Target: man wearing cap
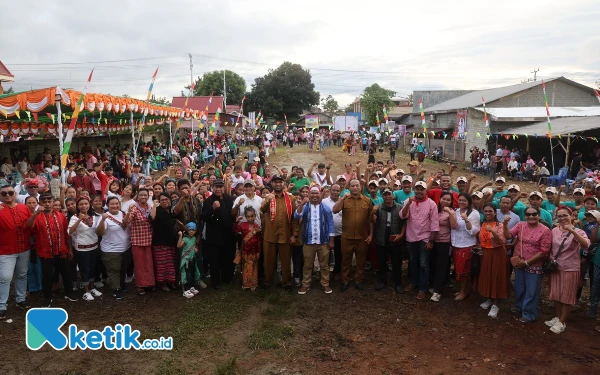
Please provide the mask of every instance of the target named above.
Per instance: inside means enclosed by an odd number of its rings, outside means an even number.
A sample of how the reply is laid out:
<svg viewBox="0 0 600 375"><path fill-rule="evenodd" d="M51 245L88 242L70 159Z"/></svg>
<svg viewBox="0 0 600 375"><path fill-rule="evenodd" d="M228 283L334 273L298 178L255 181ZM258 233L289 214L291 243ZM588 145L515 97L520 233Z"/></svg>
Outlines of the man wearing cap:
<svg viewBox="0 0 600 375"><path fill-rule="evenodd" d="M43 193L40 197L40 206L27 221L26 224L34 236L36 245L36 252L42 267L42 286L44 301L42 307L50 307L52 302L52 293L53 275L55 270L59 272L63 279L63 285L65 293L65 298L71 301L76 301L77 299L73 293L71 276L68 270L68 261L73 259L73 251L71 247L71 242L68 233L68 223L65 215L58 211L53 210L52 203L53 199L51 193Z"/></svg>
<svg viewBox="0 0 600 375"><path fill-rule="evenodd" d="M550 228L552 228L553 222L553 214L544 209L540 207L543 199L542 193L538 191L534 191L529 194L529 202L530 206L540 209L540 219L545 222L543 223Z"/></svg>
<svg viewBox="0 0 600 375"><path fill-rule="evenodd" d="M334 229L335 236L334 237L334 270L333 268L334 275L339 275L341 268L342 259L341 250L342 221L342 214L343 213L339 212L333 215ZM340 185L336 183L331 186L330 191L330 196L322 200L322 203L328 206L332 211L334 206L340 199L341 188Z"/></svg>
<svg viewBox="0 0 600 375"><path fill-rule="evenodd" d="M36 198L39 202L39 197L40 197L38 184L37 180L27 180L29 181L24 181L25 187L26 185L26 190L27 194L22 194L16 195L16 202L22 204L24 204L27 197L32 196L36 197Z"/></svg>
<svg viewBox="0 0 600 375"><path fill-rule="evenodd" d="M394 201L403 207L404 203L409 197L414 196L413 185L413 181L411 176L407 175L402 178L401 183L401 189L394 191Z"/></svg>
<svg viewBox="0 0 600 375"><path fill-rule="evenodd" d="M556 209L557 205L560 201L560 192L554 187L550 186L545 188L545 191L547 199L542 201L541 207L549 212L553 213Z"/></svg>
<svg viewBox="0 0 600 375"><path fill-rule="evenodd" d="M409 169L409 173L408 175L412 178L413 182L413 186L417 181L421 181L423 180L423 176L426 172L424 169L418 170L419 162L412 160L414 161L412 161L408 163Z"/></svg>
<svg viewBox="0 0 600 375"><path fill-rule="evenodd" d="M507 180L503 177L500 176L495 179L495 188L493 198L494 200L498 200L503 196L507 195L507 190L504 189L505 184Z"/></svg>
<svg viewBox="0 0 600 375"><path fill-rule="evenodd" d="M92 182L89 176L87 176L87 171L84 166L80 166L76 172L76 176L73 177L69 176L67 180L68 184L72 185L77 191L77 196L79 196L82 190L88 191L90 195L94 195L95 191L93 187Z"/></svg>
<svg viewBox="0 0 600 375"><path fill-rule="evenodd" d="M456 187L452 186L451 190L459 194L464 192L468 193L468 189L469 181L466 177L462 176L459 176L456 183ZM474 175L473 178L475 178Z"/></svg>
<svg viewBox="0 0 600 375"><path fill-rule="evenodd" d="M571 201L566 201L562 203L562 204L575 210L579 212L583 212L584 211L583 202L584 204L585 190L582 188L576 188L573 192L573 198L575 198ZM560 205L560 201L558 202L559 204L557 205Z"/></svg>
<svg viewBox="0 0 600 375"><path fill-rule="evenodd" d="M226 192L224 180L220 179L216 179L213 184L213 194L204 201L202 212L203 219L206 225L205 232L205 248L210 260L211 278L211 286L215 289L219 289L221 282L228 283L232 281L234 268L235 244L236 238L233 234L234 216L232 216L233 204L233 198Z"/></svg>
<svg viewBox="0 0 600 375"><path fill-rule="evenodd" d="M330 169L333 162L329 161L327 167L323 162L319 163L315 162L308 170L307 175L311 177L315 183L321 187L331 184ZM313 172L314 166L317 166L317 172Z"/></svg>
<svg viewBox="0 0 600 375"><path fill-rule="evenodd" d="M284 182L281 176L275 175L270 182L273 189L273 193L266 196L261 206L260 210L264 216L263 241L263 262L265 273L265 286L268 287L273 283L273 279L277 263L277 255L279 255L282 271L282 284L285 290L289 292L292 290L291 281L291 244L295 244L298 231L298 222L293 220L293 212L295 208L295 197L287 193L283 190L284 186Z"/></svg>
<svg viewBox="0 0 600 375"><path fill-rule="evenodd" d="M346 192L350 192L349 191L347 188L347 181L345 175L341 174L343 175L338 175L336 178L336 184L338 184L341 190L340 196L343 196Z"/></svg>
<svg viewBox="0 0 600 375"><path fill-rule="evenodd" d="M367 252L367 245L372 242L373 230L373 224L370 218L373 205L369 199L360 193L360 182L356 179L350 180L350 193L346 193L334 206L332 210L334 214L342 212L342 237L341 241L342 251L342 281L341 292L346 291L349 287L350 277L349 277L353 256L356 255L356 269L355 274L356 288L360 290L364 290L364 274Z"/></svg>
<svg viewBox="0 0 600 375"><path fill-rule="evenodd" d="M383 197L383 205L373 207L372 220L375 225L375 241L377 249L378 261L379 265L385 265L389 256L392 261L393 276L396 292L402 294L404 291L401 286L402 256L400 246L406 230L404 222L400 217L401 206L395 202L393 193L390 188L385 188L382 193ZM386 272L379 272L375 289L380 290L384 289L387 283L386 278Z"/></svg>
<svg viewBox="0 0 600 375"><path fill-rule="evenodd" d="M409 263L410 285L405 288L405 291L410 292L417 288L419 292L416 298L423 299L428 288L429 282L429 255L433 245L433 240L439 229L438 209L436 203L426 196L427 185L422 181L418 181L415 185L414 189L415 195L406 200L400 213L400 217L407 220L406 231L406 243L409 253L410 258Z"/></svg>
<svg viewBox="0 0 600 375"><path fill-rule="evenodd" d="M294 213L294 220L300 220L303 227L303 233L302 237L304 262L302 286L297 293L303 295L310 289L310 285L315 255L317 256L320 267L320 279L321 287L326 294L333 293L329 285L329 258L330 250L334 248L335 229L331 210L328 205L321 202L321 189L317 186L312 186L309 191L309 197L303 199Z"/></svg>
<svg viewBox="0 0 600 375"><path fill-rule="evenodd" d="M233 204L232 214L235 219L239 216L242 216L241 222L246 222L245 214L243 215L244 210L248 205L254 208L256 213L255 218L255 222L257 225L261 225L260 207L261 207L263 200L260 196L256 195L256 185L253 179L248 179L243 182L244 190L244 194L236 198Z"/></svg>
<svg viewBox="0 0 600 375"><path fill-rule="evenodd" d="M16 193L13 187L9 185L5 185L0 188L0 236L1 239L0 244L0 321L6 317L7 305L13 273L15 276L15 296L17 306L25 309L30 306L26 300L28 267L30 259L30 229L25 224L31 216L30 210L24 205L16 202Z"/></svg>
<svg viewBox="0 0 600 375"><path fill-rule="evenodd" d="M132 168L127 170L127 176L130 180L130 183L137 186L141 177L141 175L140 171L141 167L140 164L134 163L136 164L133 164ZM182 171L184 179L186 177L190 167L189 163L185 166L184 167L183 160L184 159L188 157L183 157L185 158L182 158Z"/></svg>
<svg viewBox="0 0 600 375"><path fill-rule="evenodd" d="M378 205L384 202L383 201L383 200L378 189L379 185L377 180L370 180L367 186L368 197L371 201L373 205Z"/></svg>

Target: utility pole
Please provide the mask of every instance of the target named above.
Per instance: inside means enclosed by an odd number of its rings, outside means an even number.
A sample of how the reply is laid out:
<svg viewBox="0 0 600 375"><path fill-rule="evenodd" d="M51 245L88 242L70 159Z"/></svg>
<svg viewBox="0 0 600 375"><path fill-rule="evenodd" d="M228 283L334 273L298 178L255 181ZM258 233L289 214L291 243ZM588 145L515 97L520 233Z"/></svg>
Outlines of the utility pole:
<svg viewBox="0 0 600 375"><path fill-rule="evenodd" d="M226 101L227 98L226 93L226 70L223 70L223 90L224 106L223 110L225 113Z"/></svg>
<svg viewBox="0 0 600 375"><path fill-rule="evenodd" d="M189 97L193 96L193 66L192 55L193 54L189 53L190 65L190 92ZM191 129L192 141L192 145L194 145L195 141L193 125L193 115L190 119L191 126L190 131Z"/></svg>
<svg viewBox="0 0 600 375"><path fill-rule="evenodd" d="M536 81L537 79L537 71L538 73L540 69L539 68L535 69L532 71L530 72L534 74L534 78L533 81Z"/></svg>

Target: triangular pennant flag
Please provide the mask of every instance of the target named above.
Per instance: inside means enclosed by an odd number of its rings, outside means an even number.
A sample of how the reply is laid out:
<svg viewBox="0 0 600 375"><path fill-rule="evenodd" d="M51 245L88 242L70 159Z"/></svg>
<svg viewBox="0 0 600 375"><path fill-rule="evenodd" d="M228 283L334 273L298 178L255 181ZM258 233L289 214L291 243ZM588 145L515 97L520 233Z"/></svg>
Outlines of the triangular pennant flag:
<svg viewBox="0 0 600 375"><path fill-rule="evenodd" d="M527 133L523 134L527 137L525 138L528 138L528 134Z"/></svg>
<svg viewBox="0 0 600 375"><path fill-rule="evenodd" d="M480 133L478 132L476 132L476 135L478 138L481 137Z"/></svg>
<svg viewBox="0 0 600 375"><path fill-rule="evenodd" d="M26 115L28 116L28 120L31 121L31 112L29 111L25 111Z"/></svg>
<svg viewBox="0 0 600 375"><path fill-rule="evenodd" d="M490 134L486 135L486 139L489 140L490 139L490 135L488 135Z"/></svg>
<svg viewBox="0 0 600 375"><path fill-rule="evenodd" d="M7 118L7 112L4 110L0 110L1 113L4 114L5 118Z"/></svg>
<svg viewBox="0 0 600 375"><path fill-rule="evenodd" d="M108 121L106 117L104 120L105 125L106 125Z"/></svg>
<svg viewBox="0 0 600 375"><path fill-rule="evenodd" d="M17 109L14 113L17 117L18 118L20 119L20 111L18 110Z"/></svg>
<svg viewBox="0 0 600 375"><path fill-rule="evenodd" d="M33 115L35 123L38 123L38 113L34 112Z"/></svg>

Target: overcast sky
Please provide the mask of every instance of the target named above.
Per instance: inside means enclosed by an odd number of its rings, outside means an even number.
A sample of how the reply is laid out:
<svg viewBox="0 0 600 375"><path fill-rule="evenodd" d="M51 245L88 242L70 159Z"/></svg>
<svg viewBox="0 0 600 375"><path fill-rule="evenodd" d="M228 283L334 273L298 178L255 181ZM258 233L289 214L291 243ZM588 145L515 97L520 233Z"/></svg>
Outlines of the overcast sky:
<svg viewBox="0 0 600 375"><path fill-rule="evenodd" d="M18 91L55 85L81 90L93 66L95 70L90 92L145 98L153 71L161 66L153 93L159 96L176 97L190 80L188 52L193 54L194 77L211 70L230 69L244 76L248 91L255 79L285 61L290 61L311 69L313 80L322 97L332 94L341 106L348 104L367 86L377 83L402 95L424 89L478 89L514 84L533 77L532 70L539 67L538 78L564 76L592 87L600 77L600 0L557 1L553 0L454 1L346 0L261 1L243 0L102 1L98 2L63 0L30 1L20 0L3 9L0 43L0 58L15 76L14 88Z"/></svg>

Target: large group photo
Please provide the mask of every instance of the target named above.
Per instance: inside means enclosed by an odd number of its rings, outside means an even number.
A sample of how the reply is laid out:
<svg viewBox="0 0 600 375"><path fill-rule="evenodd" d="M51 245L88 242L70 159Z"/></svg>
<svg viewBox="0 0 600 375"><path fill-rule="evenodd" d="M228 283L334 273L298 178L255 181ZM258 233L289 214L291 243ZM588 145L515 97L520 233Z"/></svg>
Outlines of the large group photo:
<svg viewBox="0 0 600 375"><path fill-rule="evenodd" d="M405 55L367 65L353 53L340 55L344 62L313 56L280 57L296 50L285 46L254 54L245 47L233 54L227 45L202 50L171 41L177 53L132 52L97 54L18 53L8 40L0 60L0 345L2 374L331 374L600 373L598 342L600 335L600 91L594 58L560 67L554 54L541 69L523 68L519 59L493 55L499 65L483 69L449 55L447 68L429 61L415 70ZM267 36L248 25L248 38L304 40L282 23L282 35ZM436 28L436 33L466 36L457 23L449 29ZM596 4L576 4L577 11L598 14ZM226 22L254 22L231 12ZM291 5L278 4L275 8L309 15ZM182 18L192 20L181 4L172 4ZM404 72L391 62L396 59L412 67ZM143 18L125 19L121 13L113 22L130 23ZM512 69L525 70L528 77L516 79ZM205 26L182 25L187 34ZM66 21L49 3L47 11ZM584 17L577 29L595 22ZM195 11L206 11L202 5L188 5ZM428 47L422 58L436 53ZM568 48L563 55L577 59Z"/></svg>

